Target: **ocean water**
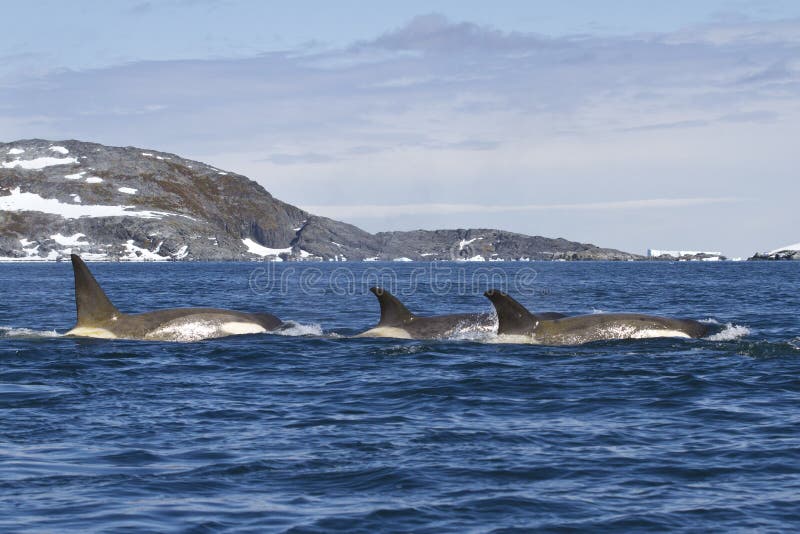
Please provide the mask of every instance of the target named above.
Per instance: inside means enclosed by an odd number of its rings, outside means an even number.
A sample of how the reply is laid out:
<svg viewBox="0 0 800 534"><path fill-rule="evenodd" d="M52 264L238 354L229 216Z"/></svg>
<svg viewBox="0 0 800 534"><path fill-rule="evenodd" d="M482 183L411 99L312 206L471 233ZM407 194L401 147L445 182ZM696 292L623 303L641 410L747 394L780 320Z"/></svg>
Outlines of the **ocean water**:
<svg viewBox="0 0 800 534"><path fill-rule="evenodd" d="M0 532L55 532L159 531L164 532L342 532L715 531L794 531L800 524L800 263L537 263L479 264L192 264L89 264L117 307L129 312L190 305L268 311L295 323L285 335L250 335L192 343L91 340L60 337L75 322L70 264L0 264ZM452 339L431 341L351 338L377 321L379 306L367 289L377 281L396 292L415 313L428 314L492 310L482 293L490 286L505 289L533 310L577 313L635 311L696 318L717 324L717 334L705 340L657 339L602 342L573 347L501 344L466 331Z"/></svg>

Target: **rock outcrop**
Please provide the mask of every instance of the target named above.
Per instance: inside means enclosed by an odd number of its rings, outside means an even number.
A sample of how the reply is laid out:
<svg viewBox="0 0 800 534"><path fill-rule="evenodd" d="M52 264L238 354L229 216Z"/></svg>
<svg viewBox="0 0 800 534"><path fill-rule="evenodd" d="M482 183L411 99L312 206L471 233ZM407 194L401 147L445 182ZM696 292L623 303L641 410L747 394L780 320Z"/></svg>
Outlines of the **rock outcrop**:
<svg viewBox="0 0 800 534"><path fill-rule="evenodd" d="M633 254L560 239L527 236L499 230L477 229L369 233L349 224L314 215L275 198L260 185L246 177L172 154L132 147L113 147L73 140L54 142L36 139L0 144L0 259L25 261L58 260L76 252L91 260L304 260L521 260L625 260L642 258Z"/></svg>

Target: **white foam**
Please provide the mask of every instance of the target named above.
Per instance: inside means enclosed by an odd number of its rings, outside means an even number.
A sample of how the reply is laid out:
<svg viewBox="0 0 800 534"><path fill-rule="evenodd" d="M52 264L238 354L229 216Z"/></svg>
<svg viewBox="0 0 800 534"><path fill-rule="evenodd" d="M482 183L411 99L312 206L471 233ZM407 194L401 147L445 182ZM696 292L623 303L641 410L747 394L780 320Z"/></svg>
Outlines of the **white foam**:
<svg viewBox="0 0 800 534"><path fill-rule="evenodd" d="M409 258L405 257L398 257L400 258L395 258L391 261L400 262L409 262L414 261Z"/></svg>
<svg viewBox="0 0 800 534"><path fill-rule="evenodd" d="M65 236L59 233L58 233L51 236L50 237L59 244L63 246L74 246L89 245L90 243L86 241L81 241L79 240L86 235L82 233L77 233L71 236Z"/></svg>
<svg viewBox="0 0 800 534"><path fill-rule="evenodd" d="M62 146L53 146L49 147L49 150L60 154L65 155L69 153L69 150Z"/></svg>
<svg viewBox="0 0 800 534"><path fill-rule="evenodd" d="M125 216L149 219L159 219L172 214L168 213L147 210L139 211L134 211L133 206L67 204L55 199L44 198L35 193L21 192L19 186L11 190L11 194L6 196L0 196L0 211L32 211L58 215L68 219L74 219L84 217L108 217Z"/></svg>
<svg viewBox="0 0 800 534"><path fill-rule="evenodd" d="M25 160L17 159L13 161L0 163L3 168L15 168L17 167L28 170L40 170L47 167L61 165L73 164L78 163L77 158L73 157L64 158L46 157L42 157L29 160Z"/></svg>
<svg viewBox="0 0 800 534"><path fill-rule="evenodd" d="M64 177L69 180L78 180L82 179L83 175L86 174L86 171L81 171L77 173L65 175Z"/></svg>
<svg viewBox="0 0 800 534"><path fill-rule="evenodd" d="M447 339L456 340L481 341L486 341L496 337L496 333L499 325L495 319L495 322L489 325L483 324L477 324L473 322L466 321L457 325L453 331L447 335Z"/></svg>
<svg viewBox="0 0 800 534"><path fill-rule="evenodd" d="M16 148L11 148L7 153L10 155L18 155L24 153L25 151L24 149Z"/></svg>
<svg viewBox="0 0 800 534"><path fill-rule="evenodd" d="M267 332L261 325L252 323L233 321L220 324L218 319L198 317L190 320L180 319L168 323L149 333L145 337L149 339L167 341L190 342L223 337L230 335L257 334Z"/></svg>
<svg viewBox="0 0 800 534"><path fill-rule="evenodd" d="M117 189L119 192L132 195L137 193L138 190L134 188L125 187L121 187Z"/></svg>
<svg viewBox="0 0 800 534"><path fill-rule="evenodd" d="M706 337L705 340L716 341L731 341L739 339L750 334L751 330L745 326L735 325L731 323L727 323L722 331L719 332Z"/></svg>
<svg viewBox="0 0 800 534"><path fill-rule="evenodd" d="M248 252L262 257L275 256L274 261L281 261L278 255L283 253L287 254L291 253L291 247L280 249L274 249L263 246L249 238L245 239L242 239L243 244L248 248Z"/></svg>
<svg viewBox="0 0 800 534"><path fill-rule="evenodd" d="M307 324L303 324L292 321L287 321L281 329L274 332L275 334L285 336L319 336L323 335L323 331L321 325L315 323Z"/></svg>
<svg viewBox="0 0 800 534"><path fill-rule="evenodd" d="M86 183L94 184L103 182L103 179L99 177L93 176L85 178Z"/></svg>
<svg viewBox="0 0 800 534"><path fill-rule="evenodd" d="M147 157L154 157L152 153L150 153L142 152L141 155Z"/></svg>
<svg viewBox="0 0 800 534"><path fill-rule="evenodd" d="M0 338L6 337L29 338L46 338L59 337L62 336L54 330L35 330L27 328L18 328L6 326L0 326Z"/></svg>
<svg viewBox="0 0 800 534"><path fill-rule="evenodd" d="M81 203L81 199L80 195L76 194L72 194L69 196L73 197L73 202L76 203Z"/></svg>

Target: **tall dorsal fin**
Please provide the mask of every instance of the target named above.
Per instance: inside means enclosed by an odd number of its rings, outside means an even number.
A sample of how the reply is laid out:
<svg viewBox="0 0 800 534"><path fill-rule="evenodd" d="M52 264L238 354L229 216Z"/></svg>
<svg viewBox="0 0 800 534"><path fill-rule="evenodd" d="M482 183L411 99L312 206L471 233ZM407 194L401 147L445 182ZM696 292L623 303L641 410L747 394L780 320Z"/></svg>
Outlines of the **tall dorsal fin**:
<svg viewBox="0 0 800 534"><path fill-rule="evenodd" d="M490 299L495 308L498 318L498 334L531 334L538 323L537 317L531 313L521 304L506 294L498 290L491 289L483 294Z"/></svg>
<svg viewBox="0 0 800 534"><path fill-rule="evenodd" d="M380 305L381 315L378 326L392 326L404 324L415 317L399 300L386 290L378 287L373 287L369 290L375 294L378 299Z"/></svg>
<svg viewBox="0 0 800 534"><path fill-rule="evenodd" d="M72 254L71 258L74 272L77 315L77 326L90 326L110 319L121 314L110 301L93 276L84 262L78 255Z"/></svg>

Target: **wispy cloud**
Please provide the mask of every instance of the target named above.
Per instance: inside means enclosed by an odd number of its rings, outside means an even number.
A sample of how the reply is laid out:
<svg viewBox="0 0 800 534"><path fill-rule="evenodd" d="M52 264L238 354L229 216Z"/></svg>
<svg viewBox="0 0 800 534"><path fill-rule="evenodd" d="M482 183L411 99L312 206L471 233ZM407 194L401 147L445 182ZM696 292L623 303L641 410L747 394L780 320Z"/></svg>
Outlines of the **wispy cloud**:
<svg viewBox="0 0 800 534"><path fill-rule="evenodd" d="M0 113L0 138L81 138L113 144L155 147L193 157L252 176L278 197L342 218L410 217L415 225L449 225L446 213L483 214L521 232L544 222L569 227L574 217L609 215L635 209L644 217L650 207L662 216L640 232L664 232L682 221L699 221L688 209L667 224L669 210L687 207L729 209L719 224L724 230L743 225L744 218L735 213L736 198L768 198L748 214L766 221L788 212L774 208L799 197L795 140L800 134L800 20L761 22L730 19L669 34L555 37L507 31L429 13L364 41L334 49L314 46L232 59L136 62L82 72L60 72L0 87ZM638 201L589 202L608 197L651 199ZM756 226L737 230L757 238ZM331 207L344 197L351 206ZM511 224L502 216L517 214Z"/></svg>
<svg viewBox="0 0 800 534"><path fill-rule="evenodd" d="M718 204L742 203L745 199L733 197L711 197L709 198L668 198L579 203L502 205L436 203L388 205L327 205L303 206L308 211L336 218L356 217L361 218L382 218L387 216L418 215L432 214L439 215L462 213L504 213L546 211L572 211L665 209L695 207Z"/></svg>
<svg viewBox="0 0 800 534"><path fill-rule="evenodd" d="M703 127L722 117L740 113L766 113L777 119L794 110L789 101L800 93L800 40L766 41L751 36L770 33L773 28L786 32L787 22L741 25L722 42L708 40L706 33L727 28L723 25L667 36L553 38L504 31L466 22L452 22L440 15L424 15L374 39L342 49L275 52L245 59L143 62L84 72L59 72L21 86L0 88L0 101L15 101L14 118L45 114L53 118L54 128L38 135L71 135L101 131L133 142L128 110L150 110L155 98L165 111L149 118L148 144L168 144L172 149L212 154L221 136L232 140L242 150L281 145L285 154L314 154L334 158L357 153L356 147L392 149L401 146L424 146L430 149L490 150L508 142L554 135ZM89 115L96 117L94 121L75 123Z"/></svg>
<svg viewBox="0 0 800 534"><path fill-rule="evenodd" d="M291 165L306 164L327 163L335 160L335 158L328 155L312 153L305 153L301 154L274 154L260 161L268 161L278 165Z"/></svg>

